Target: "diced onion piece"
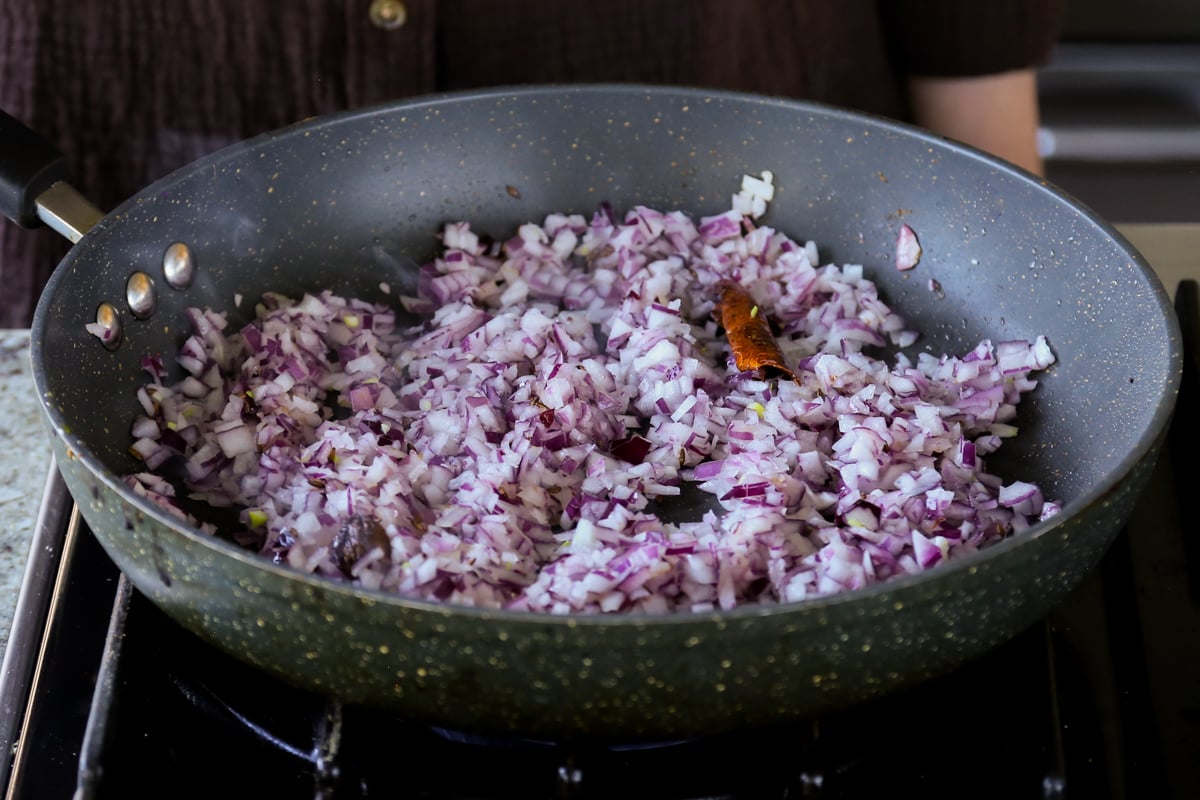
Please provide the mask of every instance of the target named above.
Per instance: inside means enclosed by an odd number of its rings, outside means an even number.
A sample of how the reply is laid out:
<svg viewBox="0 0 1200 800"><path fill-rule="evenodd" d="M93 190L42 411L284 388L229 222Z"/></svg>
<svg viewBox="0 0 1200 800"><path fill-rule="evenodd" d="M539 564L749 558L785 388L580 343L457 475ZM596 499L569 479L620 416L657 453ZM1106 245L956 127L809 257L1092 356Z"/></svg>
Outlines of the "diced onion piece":
<svg viewBox="0 0 1200 800"><path fill-rule="evenodd" d="M916 234L910 226L903 224L900 228L896 241L895 252L895 265L898 270L905 271L910 270L918 264L922 254L922 250Z"/></svg>

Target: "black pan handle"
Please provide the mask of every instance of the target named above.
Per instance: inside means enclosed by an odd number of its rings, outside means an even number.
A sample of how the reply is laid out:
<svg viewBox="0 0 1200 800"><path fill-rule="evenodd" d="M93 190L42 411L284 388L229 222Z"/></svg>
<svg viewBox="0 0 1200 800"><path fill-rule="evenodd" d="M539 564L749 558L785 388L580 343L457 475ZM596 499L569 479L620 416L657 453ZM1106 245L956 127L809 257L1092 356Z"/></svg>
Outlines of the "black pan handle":
<svg viewBox="0 0 1200 800"><path fill-rule="evenodd" d="M69 179L69 166L63 154L48 141L5 112L0 111L0 172L0 208L7 217L25 228L36 227L40 222L36 206L37 198L56 183Z"/></svg>
<svg viewBox="0 0 1200 800"><path fill-rule="evenodd" d="M0 212L22 227L31 228L44 222L72 241L77 241L104 215L67 183L70 171L67 160L56 147L7 113L0 111Z"/></svg>

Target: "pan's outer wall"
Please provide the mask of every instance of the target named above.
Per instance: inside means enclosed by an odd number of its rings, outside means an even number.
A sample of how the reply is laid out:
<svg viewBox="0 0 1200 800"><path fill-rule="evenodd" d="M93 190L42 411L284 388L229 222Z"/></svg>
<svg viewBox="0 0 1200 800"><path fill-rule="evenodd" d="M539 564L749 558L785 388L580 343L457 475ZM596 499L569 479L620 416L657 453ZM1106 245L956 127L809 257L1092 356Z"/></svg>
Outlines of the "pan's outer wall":
<svg viewBox="0 0 1200 800"><path fill-rule="evenodd" d="M998 162L896 125L817 106L732 95L633 87L579 87L465 95L364 111L309 123L220 153L150 187L111 215L74 249L51 280L35 318L34 364L63 475L105 548L140 589L187 626L231 652L305 686L447 724L531 733L651 735L694 733L768 721L856 701L929 677L1003 641L1039 617L1092 567L1119 530L1149 473L1178 387L1179 336L1162 287L1117 234L1061 194ZM497 237L555 210L591 214L603 200L622 210L638 203L700 215L722 212L744 173L775 172L777 197L762 222L818 244L824 261L864 263L883 294L925 334L916 349L965 351L982 339L1048 337L1060 361L1021 412L1022 435L995 464L1012 477L1034 479L1067 505L1059 519L990 552L919 579L806 605L667 619L564 619L469 611L386 598L288 572L172 524L169 518L128 494L113 475L136 468L126 451L143 353L171 353L186 330L185 306L208 304L231 311L234 327L249 317L258 293L323 287L376 298L398 251L423 260L434 252L441 223L462 219ZM171 291L159 280L160 309L149 322L126 317L127 343L111 354L82 332L101 300L118 302L133 268L158 276L163 250L178 239L193 247L201 271L191 290ZM896 231L905 222L917 231L924 252L918 268L904 274L891 267Z"/></svg>
<svg viewBox="0 0 1200 800"><path fill-rule="evenodd" d="M165 531L130 504L102 490L89 494L96 479L76 462L67 461L64 474L83 511L107 551L137 587L182 624L223 649L294 684L352 702L395 709L413 719L465 730L553 737L595 736L651 739L712 733L779 722L861 702L929 679L1001 643L1032 624L1094 566L1118 530L1112 520L1126 519L1149 472L1145 461L1119 490L1053 529L967 568L884 592L867 592L846 601L672 618L578 621L382 602L380 598L264 571L260 564L217 556L201 543Z"/></svg>

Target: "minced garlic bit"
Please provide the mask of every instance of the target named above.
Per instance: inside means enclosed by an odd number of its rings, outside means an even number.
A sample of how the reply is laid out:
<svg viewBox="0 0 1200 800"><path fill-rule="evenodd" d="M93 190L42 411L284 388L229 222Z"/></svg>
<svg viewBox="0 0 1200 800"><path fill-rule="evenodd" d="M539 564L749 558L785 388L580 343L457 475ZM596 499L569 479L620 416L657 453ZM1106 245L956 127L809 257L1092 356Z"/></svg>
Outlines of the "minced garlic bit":
<svg viewBox="0 0 1200 800"><path fill-rule="evenodd" d="M773 173L769 171L762 171L759 178L748 174L743 176L740 190L733 198L733 209L738 213L756 219L764 214L768 203L774 199Z"/></svg>
<svg viewBox="0 0 1200 800"><path fill-rule="evenodd" d="M742 191L761 198L768 202L772 200L774 196L773 175L770 171L762 171L760 179L750 175L743 176L742 183Z"/></svg>

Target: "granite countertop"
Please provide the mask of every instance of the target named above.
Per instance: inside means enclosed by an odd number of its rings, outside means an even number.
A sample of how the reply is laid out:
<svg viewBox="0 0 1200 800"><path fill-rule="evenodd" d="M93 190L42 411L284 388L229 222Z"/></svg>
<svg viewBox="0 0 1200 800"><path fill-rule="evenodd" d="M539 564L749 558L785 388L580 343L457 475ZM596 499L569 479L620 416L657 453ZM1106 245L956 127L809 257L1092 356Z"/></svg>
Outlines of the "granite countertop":
<svg viewBox="0 0 1200 800"><path fill-rule="evenodd" d="M0 330L0 442L4 443L0 456L0 654L5 649L33 535L39 506L51 461L49 434L41 418L32 381L29 351L29 332L22 330Z"/></svg>
<svg viewBox="0 0 1200 800"><path fill-rule="evenodd" d="M0 330L0 439L6 446L0 450L0 656L7 643L51 460L49 433L42 421L30 371L29 332L24 330ZM1200 278L1196 253L1200 253L1200 224L1117 226L1155 269L1166 288L1173 294L1180 279Z"/></svg>

